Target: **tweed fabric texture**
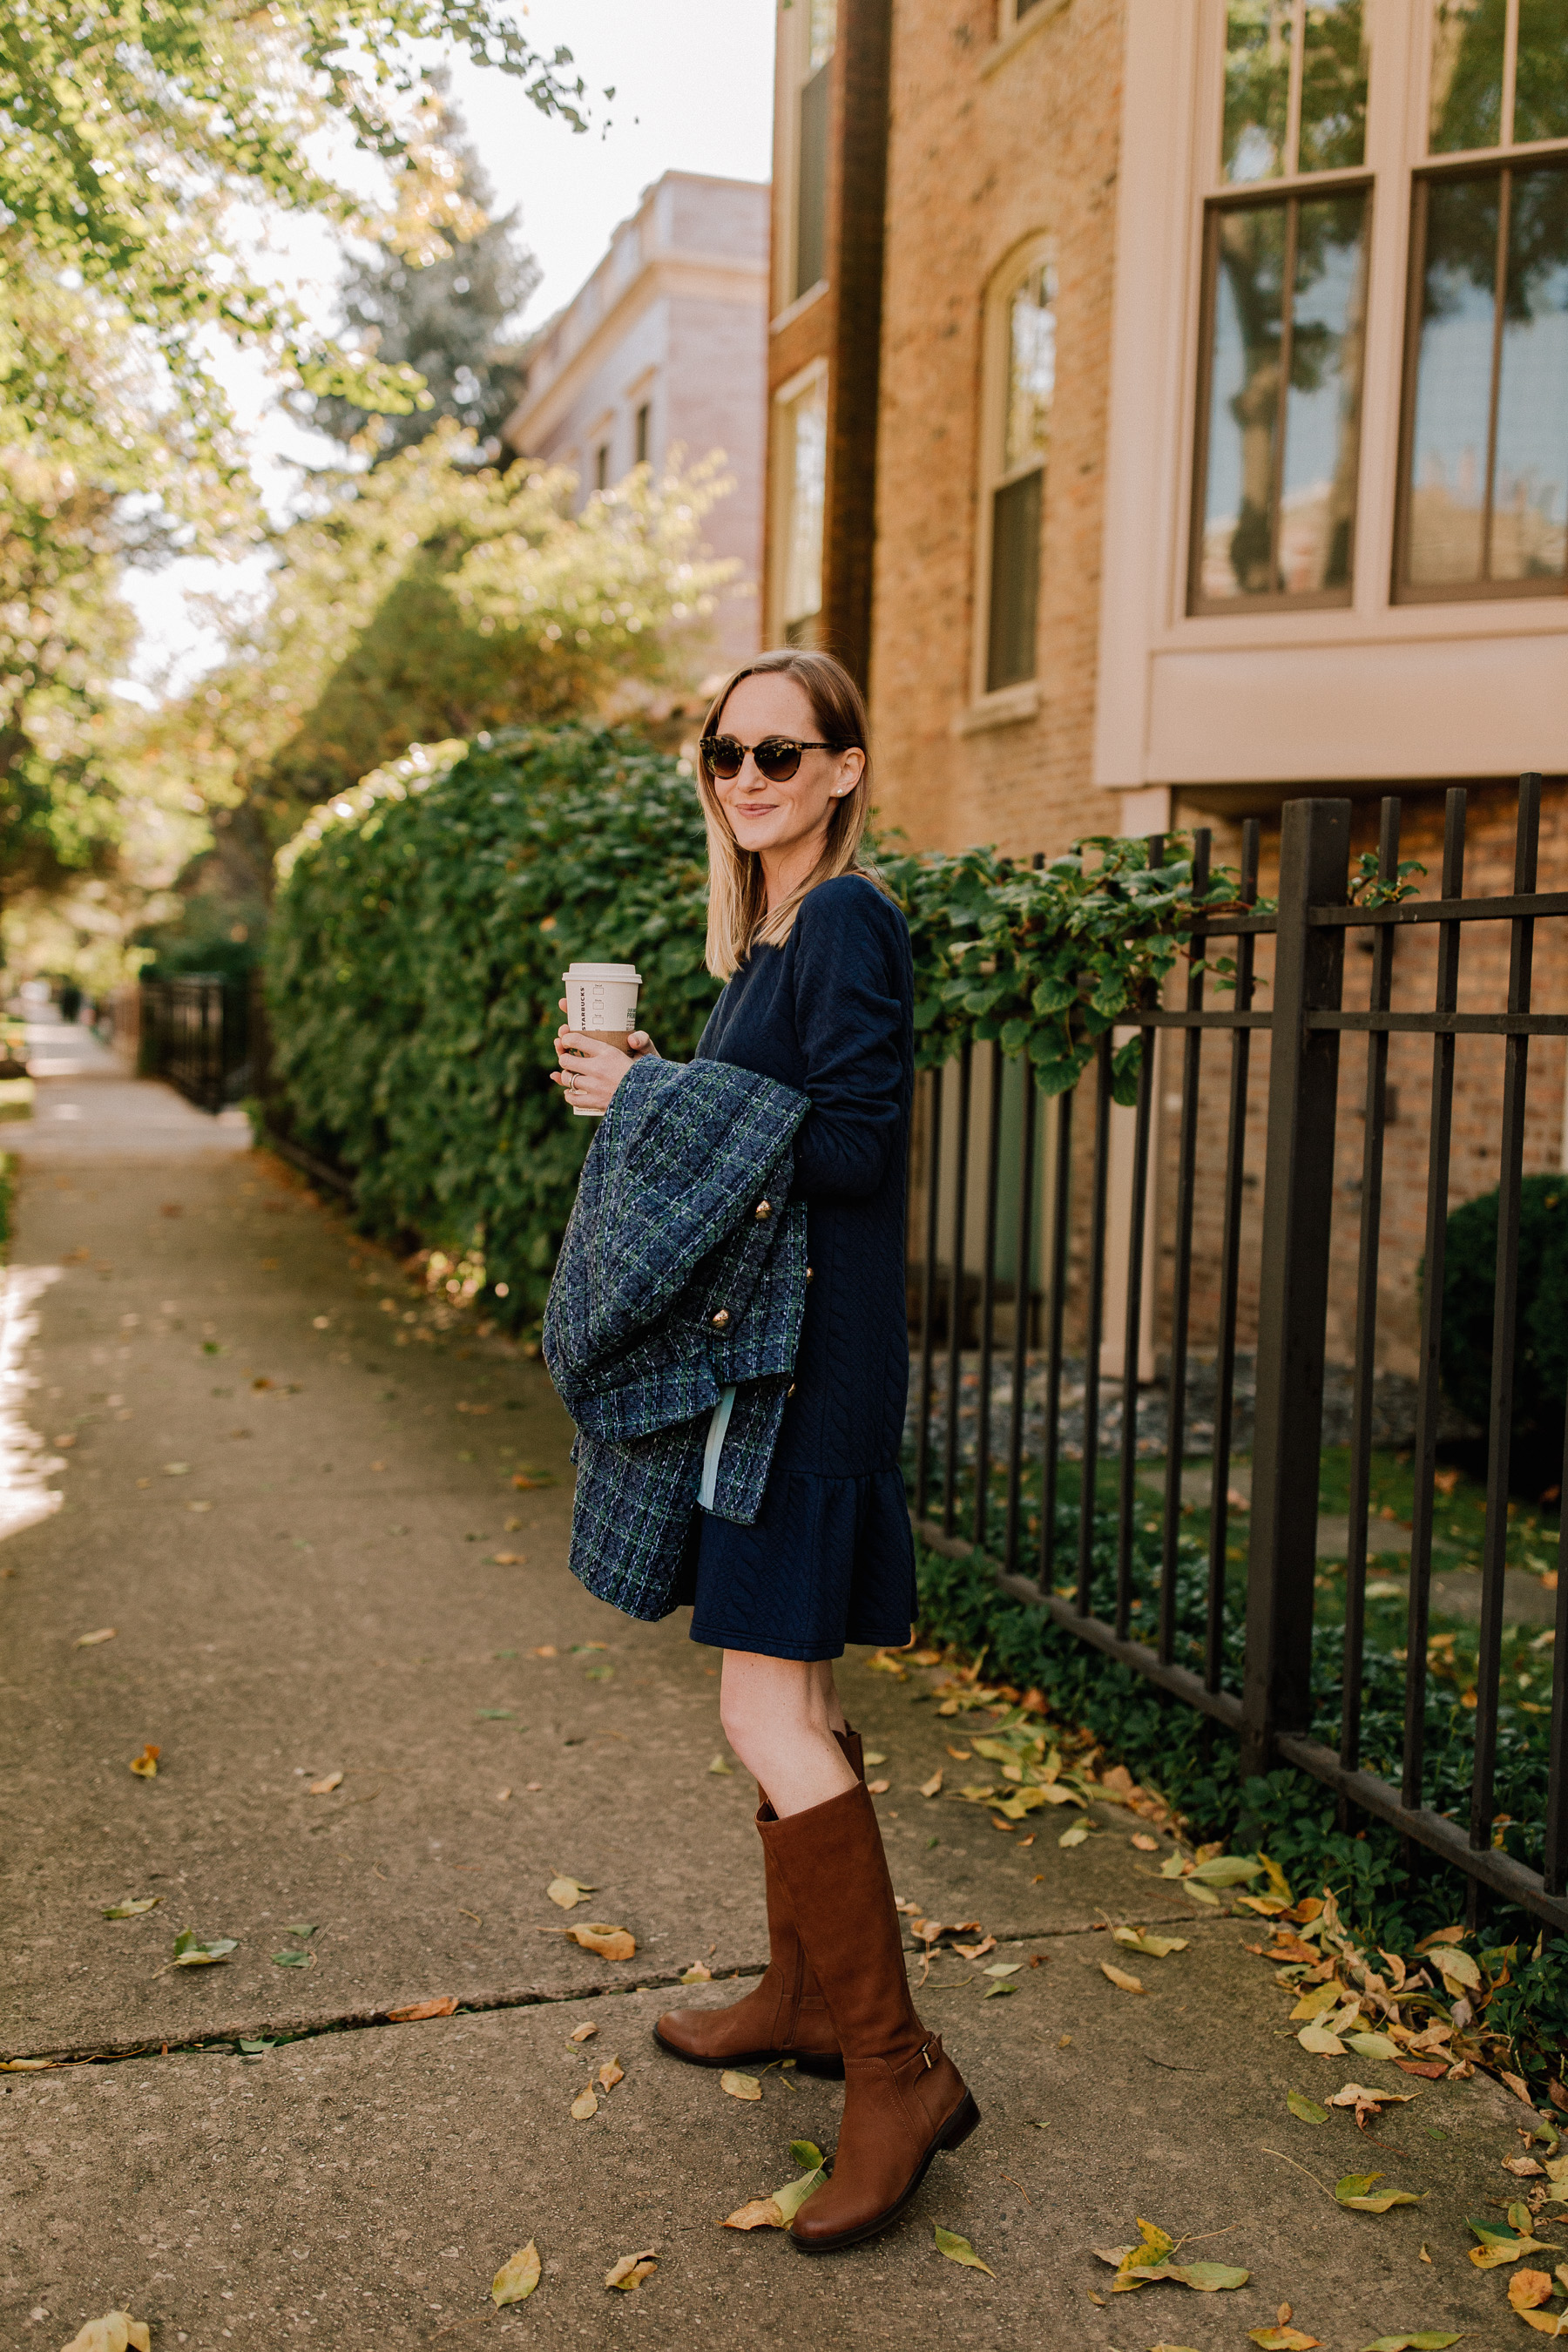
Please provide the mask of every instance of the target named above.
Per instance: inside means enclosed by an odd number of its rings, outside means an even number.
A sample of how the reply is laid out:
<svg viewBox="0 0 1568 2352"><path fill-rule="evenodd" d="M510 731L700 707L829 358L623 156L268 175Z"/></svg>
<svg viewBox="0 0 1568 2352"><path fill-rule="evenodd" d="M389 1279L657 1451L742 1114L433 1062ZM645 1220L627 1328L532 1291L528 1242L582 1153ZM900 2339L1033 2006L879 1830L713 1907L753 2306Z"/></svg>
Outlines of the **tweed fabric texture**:
<svg viewBox="0 0 1568 2352"><path fill-rule="evenodd" d="M699 1522L697 1505L708 1419L723 1386L737 1388L715 1486L714 1513L746 1519L760 1509L794 1363L806 1293L805 1208L791 1199L793 1138L809 1108L804 1097L766 1078L711 1063L683 1066L640 1061L623 1077L590 1149L547 1304L542 1352L579 1433L573 1454L579 1466L569 1566L590 1591L629 1614L648 1620L668 1614L691 1575Z"/></svg>

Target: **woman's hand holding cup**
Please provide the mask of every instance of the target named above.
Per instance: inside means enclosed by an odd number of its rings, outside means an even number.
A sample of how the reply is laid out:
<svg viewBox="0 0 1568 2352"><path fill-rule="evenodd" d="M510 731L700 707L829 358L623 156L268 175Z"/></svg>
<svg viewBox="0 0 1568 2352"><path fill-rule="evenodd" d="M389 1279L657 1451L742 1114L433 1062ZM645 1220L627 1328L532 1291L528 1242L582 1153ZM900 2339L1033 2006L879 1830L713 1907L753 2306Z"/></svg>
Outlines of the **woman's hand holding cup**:
<svg viewBox="0 0 1568 2352"><path fill-rule="evenodd" d="M557 1030L555 1045L560 1069L551 1075L552 1083L563 1089L574 1110L601 1114L607 1108L611 1095L633 1060L658 1055L650 1034L639 1030L627 1033L625 1051L586 1032L574 1031L563 1024ZM566 1012L566 1000L558 1000L561 1011Z"/></svg>

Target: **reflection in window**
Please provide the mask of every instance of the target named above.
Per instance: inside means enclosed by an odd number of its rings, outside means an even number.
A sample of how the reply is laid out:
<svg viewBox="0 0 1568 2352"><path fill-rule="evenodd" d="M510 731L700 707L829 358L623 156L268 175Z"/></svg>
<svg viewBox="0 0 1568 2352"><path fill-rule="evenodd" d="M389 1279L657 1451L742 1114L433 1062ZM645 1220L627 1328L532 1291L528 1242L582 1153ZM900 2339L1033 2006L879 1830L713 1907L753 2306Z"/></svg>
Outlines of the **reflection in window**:
<svg viewBox="0 0 1568 2352"><path fill-rule="evenodd" d="M1507 0L1436 0L1430 98L1429 143L1431 152L1448 153L1568 137L1568 0L1519 0L1513 57L1510 57Z"/></svg>
<svg viewBox="0 0 1568 2352"><path fill-rule="evenodd" d="M1512 138L1516 143L1568 138L1568 0L1520 0L1516 81Z"/></svg>
<svg viewBox="0 0 1568 2352"><path fill-rule="evenodd" d="M1024 682L1035 677L1043 479L1056 362L1056 281L1053 265L1037 261L1009 292L1004 305L1000 424L990 497L990 573L988 585L985 687L988 692Z"/></svg>
<svg viewBox="0 0 1568 2352"><path fill-rule="evenodd" d="M805 69L797 99L795 262L793 294L797 299L826 276L830 79L830 63L836 42L837 0L807 0Z"/></svg>
<svg viewBox="0 0 1568 2352"><path fill-rule="evenodd" d="M1568 550L1568 170L1506 170L1420 185L1414 266L1419 294L1419 341L1407 442L1402 582L1407 592L1468 593L1492 585L1517 593L1523 583L1562 589Z"/></svg>
<svg viewBox="0 0 1568 2352"><path fill-rule="evenodd" d="M780 543L782 553L780 587L781 618L784 641L795 646L816 644L821 604L827 420L826 376L821 373L793 399L781 404L776 460L784 509Z"/></svg>
<svg viewBox="0 0 1568 2352"><path fill-rule="evenodd" d="M1364 155L1368 68L1363 0L1229 0L1222 157L1223 177L1237 185L1293 173L1360 167Z"/></svg>
<svg viewBox="0 0 1568 2352"><path fill-rule="evenodd" d="M1208 247L1210 341L1205 416L1200 427L1200 503L1192 593L1194 607L1268 596L1348 602L1352 574L1366 281L1368 194L1358 190L1333 196L1227 207L1211 215Z"/></svg>

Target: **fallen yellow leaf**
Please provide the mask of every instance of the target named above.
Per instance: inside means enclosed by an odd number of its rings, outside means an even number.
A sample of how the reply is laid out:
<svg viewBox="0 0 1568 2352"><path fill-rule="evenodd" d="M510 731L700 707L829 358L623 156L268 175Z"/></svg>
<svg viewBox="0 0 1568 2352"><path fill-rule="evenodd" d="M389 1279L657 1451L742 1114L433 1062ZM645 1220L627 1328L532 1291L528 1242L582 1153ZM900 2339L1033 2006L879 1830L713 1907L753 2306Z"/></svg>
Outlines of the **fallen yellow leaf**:
<svg viewBox="0 0 1568 2352"><path fill-rule="evenodd" d="M616 2057L600 2066L596 2078L601 2089L607 2093L625 2078L625 2073Z"/></svg>
<svg viewBox="0 0 1568 2352"><path fill-rule="evenodd" d="M561 1908L569 1911L584 1899L587 1894L597 1890L592 1886L565 1876L557 1876L551 1881L546 1890L548 1898Z"/></svg>
<svg viewBox="0 0 1568 2352"><path fill-rule="evenodd" d="M309 1793L315 1795L324 1795L331 1793L342 1784L344 1775L342 1770L338 1770L309 1784Z"/></svg>
<svg viewBox="0 0 1568 2352"><path fill-rule="evenodd" d="M736 2099L747 2102L762 2101L763 2094L761 2080L752 2075L736 2070L725 2070L721 2076L721 2089Z"/></svg>
<svg viewBox="0 0 1568 2352"><path fill-rule="evenodd" d="M100 2318L89 2321L65 2348L65 2352L152 2352L149 2326L117 2309Z"/></svg>
<svg viewBox="0 0 1568 2352"><path fill-rule="evenodd" d="M970 2241L959 2234L946 2231L939 2225L933 2225L936 2250L948 2260L962 2266L976 2269L994 2278L995 2274L975 2252Z"/></svg>
<svg viewBox="0 0 1568 2352"><path fill-rule="evenodd" d="M594 2037L599 2031L597 2024L592 2021L585 2021L574 2030L569 2039L572 2043L580 2044Z"/></svg>
<svg viewBox="0 0 1568 2352"><path fill-rule="evenodd" d="M573 2102L570 2110L571 2118L575 2121L586 2120L594 2116L598 2112L598 2100L591 2085L583 2090Z"/></svg>
<svg viewBox="0 0 1568 2352"><path fill-rule="evenodd" d="M134 1775L146 1778L157 1777L161 1748L156 1745L147 1744L136 1757L131 1759L129 1768Z"/></svg>
<svg viewBox="0 0 1568 2352"><path fill-rule="evenodd" d="M709 1773L723 1776L732 1776L732 1769L721 1753L715 1755L708 1768Z"/></svg>
<svg viewBox="0 0 1568 2352"><path fill-rule="evenodd" d="M700 1962L695 1962L682 1973L679 1980L683 1984L691 1985L711 1981L711 1971Z"/></svg>
<svg viewBox="0 0 1568 2352"><path fill-rule="evenodd" d="M657 2269L656 2250L650 2248L640 2253L624 2256L616 2263L605 2275L605 2287L628 2292L636 2289Z"/></svg>
<svg viewBox="0 0 1568 2352"><path fill-rule="evenodd" d="M1134 1848L1144 1853L1153 1853L1159 1851L1159 1840L1145 1833L1140 1832L1132 1835L1131 1842Z"/></svg>
<svg viewBox="0 0 1568 2352"><path fill-rule="evenodd" d="M1507 2294L1508 2301L1517 2313L1522 2313L1546 2304L1554 2291L1552 2278L1548 2273L1527 2267L1516 2273L1508 2282Z"/></svg>
<svg viewBox="0 0 1568 2352"><path fill-rule="evenodd" d="M117 1628L108 1627L90 1632L76 1638L73 1647L95 1646L117 1637Z"/></svg>
<svg viewBox="0 0 1568 2352"><path fill-rule="evenodd" d="M746 2231L763 2227L783 2229L785 2225L784 2217L773 2199L752 2199L723 2219L720 2226Z"/></svg>
<svg viewBox="0 0 1568 2352"><path fill-rule="evenodd" d="M534 2241L531 2240L526 2246L515 2253L496 2274L490 2289L492 2303L498 2307L520 2302L529 2296L539 2284L542 2273L542 2263Z"/></svg>
<svg viewBox="0 0 1568 2352"><path fill-rule="evenodd" d="M456 1996L445 1996L427 2000L389 2011L387 2014L390 2021L413 2021L452 2015L456 2011L458 2003Z"/></svg>
<svg viewBox="0 0 1568 2352"><path fill-rule="evenodd" d="M1146 1990L1140 1979L1107 1962L1101 1961L1100 1965L1102 1973L1111 1984L1124 1990L1141 1995Z"/></svg>
<svg viewBox="0 0 1568 2352"><path fill-rule="evenodd" d="M927 1781L921 1784L920 1792L922 1798L931 1799L940 1794L942 1785L942 1769L940 1767Z"/></svg>
<svg viewBox="0 0 1568 2352"><path fill-rule="evenodd" d="M565 1931L581 1948L603 1958L614 1960L625 1960L635 1957L637 1948L634 1937L623 1927L603 1923L589 1923Z"/></svg>

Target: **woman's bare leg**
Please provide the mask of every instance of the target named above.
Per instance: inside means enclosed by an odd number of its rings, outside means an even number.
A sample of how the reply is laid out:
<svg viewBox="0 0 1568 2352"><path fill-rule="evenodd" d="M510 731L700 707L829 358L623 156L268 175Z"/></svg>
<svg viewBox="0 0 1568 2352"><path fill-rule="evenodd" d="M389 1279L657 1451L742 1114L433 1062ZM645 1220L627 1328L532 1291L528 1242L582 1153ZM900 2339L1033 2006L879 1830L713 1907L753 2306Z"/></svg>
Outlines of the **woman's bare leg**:
<svg viewBox="0 0 1568 2352"><path fill-rule="evenodd" d="M843 1722L828 1666L741 1652L724 1652L720 1707L724 1732L738 1758L765 1790L777 1817L784 1818L832 1800L856 1786L856 1777L834 1737L834 1716Z"/></svg>
<svg viewBox="0 0 1568 2352"><path fill-rule="evenodd" d="M813 1672L818 1678L824 1700L828 1727L837 1734L847 1729L844 1710L836 1686L833 1662L822 1661L814 1665Z"/></svg>

